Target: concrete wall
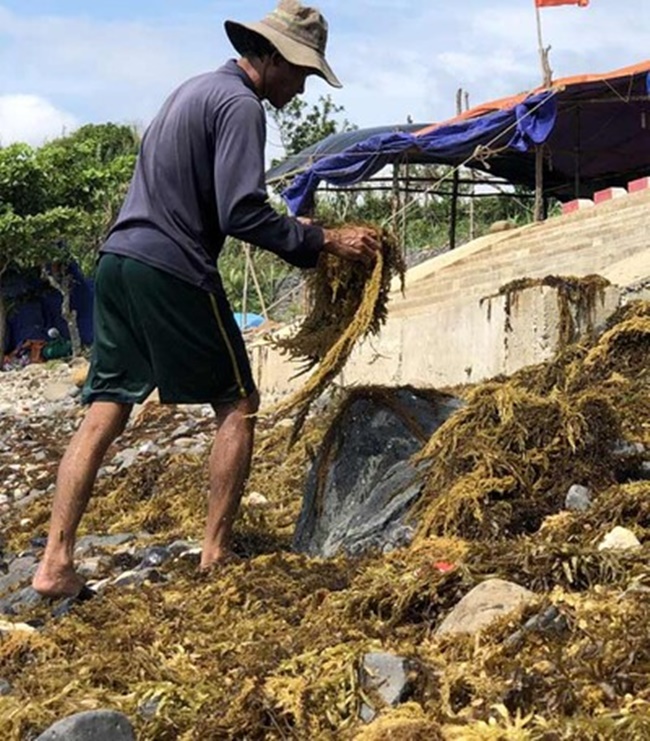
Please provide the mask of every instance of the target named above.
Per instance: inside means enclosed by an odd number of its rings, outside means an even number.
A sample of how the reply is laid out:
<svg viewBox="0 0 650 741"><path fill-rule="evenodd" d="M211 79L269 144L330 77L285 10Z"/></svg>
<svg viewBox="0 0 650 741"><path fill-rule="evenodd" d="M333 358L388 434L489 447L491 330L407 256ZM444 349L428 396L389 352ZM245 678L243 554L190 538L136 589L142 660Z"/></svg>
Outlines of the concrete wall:
<svg viewBox="0 0 650 741"><path fill-rule="evenodd" d="M388 385L409 384L438 387L478 381L551 358L558 346L560 322L557 290L544 285L530 287L517 295L517 299L506 308L506 298L498 293L501 287L519 278L541 279L549 275L579 277L598 274L613 282L591 308L591 316L575 318L579 333L589 326L602 324L626 297L642 297L650 284L650 189L514 230L487 235L408 271L404 296L394 287L390 299L388 319L380 334L363 342L355 350L339 381L345 385L365 383ZM297 369L263 342L250 347L256 376L261 392L276 394L295 389L305 378L290 380Z"/></svg>

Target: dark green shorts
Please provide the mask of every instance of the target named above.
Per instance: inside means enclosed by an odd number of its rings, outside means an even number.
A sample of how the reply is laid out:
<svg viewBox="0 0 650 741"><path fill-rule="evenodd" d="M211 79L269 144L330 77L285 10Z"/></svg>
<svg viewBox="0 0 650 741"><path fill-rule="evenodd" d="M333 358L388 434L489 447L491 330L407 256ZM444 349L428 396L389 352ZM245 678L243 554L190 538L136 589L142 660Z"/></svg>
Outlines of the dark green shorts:
<svg viewBox="0 0 650 741"><path fill-rule="evenodd" d="M141 403L157 386L162 403L229 403L248 396L256 390L244 342L227 300L223 294L209 293L170 274L128 257L108 253L101 255L95 279L94 314L94 339L90 372L81 397L86 404L95 401L113 401L123 403Z"/></svg>

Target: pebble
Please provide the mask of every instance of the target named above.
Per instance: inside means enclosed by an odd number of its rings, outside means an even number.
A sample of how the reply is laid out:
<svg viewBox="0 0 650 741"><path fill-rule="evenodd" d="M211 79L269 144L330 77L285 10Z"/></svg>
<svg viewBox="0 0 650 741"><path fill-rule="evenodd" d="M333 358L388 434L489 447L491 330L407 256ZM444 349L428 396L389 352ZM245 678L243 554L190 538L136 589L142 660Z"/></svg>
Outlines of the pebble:
<svg viewBox="0 0 650 741"><path fill-rule="evenodd" d="M575 484L570 487L565 500L565 509L572 511L585 512L591 507L591 492L587 487L577 484Z"/></svg>
<svg viewBox="0 0 650 741"><path fill-rule="evenodd" d="M629 529L619 526L617 526L606 535L598 546L598 550L626 550L639 548L641 544L637 537Z"/></svg>

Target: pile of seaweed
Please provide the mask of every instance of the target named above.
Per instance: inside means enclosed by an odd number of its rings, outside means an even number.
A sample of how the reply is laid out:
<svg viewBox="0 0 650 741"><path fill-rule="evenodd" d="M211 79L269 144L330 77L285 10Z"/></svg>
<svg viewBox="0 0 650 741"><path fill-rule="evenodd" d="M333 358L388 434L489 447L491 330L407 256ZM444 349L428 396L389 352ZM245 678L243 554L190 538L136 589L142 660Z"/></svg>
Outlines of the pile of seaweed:
<svg viewBox="0 0 650 741"><path fill-rule="evenodd" d="M341 371L358 341L369 335L376 335L387 318L388 298L393 277L399 276L403 290L406 266L398 243L393 233L383 228L378 234L381 247L374 265L348 261L327 253L322 253L317 266L307 277L306 288L309 311L297 330L291 337L277 337L272 342L280 351L301 364L299 374L314 370L302 387L272 410L276 419L291 413L295 415L292 443L303 426L312 403Z"/></svg>
<svg viewBox="0 0 650 741"><path fill-rule="evenodd" d="M360 558L313 559L290 551L291 533L309 463L328 430L328 419L308 417L304 434L287 454L291 426L262 423L249 490L263 492L273 506L259 510L245 506L237 530L237 546L249 559L206 577L198 575L194 563L178 559L162 567L169 581L131 589L112 589L56 622L34 608L46 626L36 633L14 633L0 640L0 668L14 690L0 699L0 728L7 739L25 739L67 714L103 706L123 711L134 721L138 739L355 739L365 741L427 739L585 740L650 738L650 481L633 480L639 446L650 447L650 303L638 302L622 309L594 343L569 346L552 362L466 389L466 404L437 431L420 454L428 464L425 493L414 513L420 528L411 547ZM137 464L117 483L104 481L83 524L86 531L148 531L161 541L200 535L204 516L205 461L180 456L165 463ZM465 593L491 576L515 582L538 594L537 600L473 636L437 636L436 627ZM370 725L358 719L363 702L378 703L363 690L360 667L365 652L380 650L408 658L416 676L407 703L383 710ZM632 529L643 545L633 550L598 550L600 538L617 524ZM564 511L565 492L576 482L591 488L594 504L585 512ZM44 504L33 505L29 530L17 521L11 530L11 546L18 550L46 517ZM558 629L522 630L528 619L553 607L563 619ZM455 567L442 570L436 566L442 559Z"/></svg>

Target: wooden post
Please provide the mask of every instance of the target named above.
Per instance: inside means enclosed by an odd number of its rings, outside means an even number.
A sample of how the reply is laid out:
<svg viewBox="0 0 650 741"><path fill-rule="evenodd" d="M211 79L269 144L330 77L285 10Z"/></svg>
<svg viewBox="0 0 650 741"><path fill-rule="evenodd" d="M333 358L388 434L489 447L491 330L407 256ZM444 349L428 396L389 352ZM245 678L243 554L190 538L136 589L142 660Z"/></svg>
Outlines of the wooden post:
<svg viewBox="0 0 650 741"><path fill-rule="evenodd" d="M459 191L460 187L460 174L458 168L455 168L452 178L451 212L450 217L449 240L449 250L455 249L456 245L457 220ZM458 116L462 113L462 103L463 89L459 88L456 95L456 112Z"/></svg>
<svg viewBox="0 0 650 741"><path fill-rule="evenodd" d="M575 192L574 196L576 199L580 198L581 184L581 111L580 106L577 106L575 113L576 118L575 123L575 144L574 149L575 185L574 183Z"/></svg>
<svg viewBox="0 0 650 741"><path fill-rule="evenodd" d="M552 83L552 70L549 61L549 55L550 47L544 47L543 42L541 18L540 8L535 3L537 29L539 53L543 76L543 85L548 88Z"/></svg>
<svg viewBox="0 0 650 741"><path fill-rule="evenodd" d="M404 167L405 180L404 187L404 198L403 200L404 206L402 210L401 229L402 235L401 242L402 240L402 254L404 258L406 258L407 248L407 214L409 202L409 180L410 170L408 158Z"/></svg>
<svg viewBox="0 0 650 741"><path fill-rule="evenodd" d="M535 186L534 219L537 222L542 221L544 217L544 149L542 144L535 147ZM550 87L552 83L552 71L549 61L549 55L550 47L544 47L543 41L540 9L535 2L538 43L543 79L543 83L544 87Z"/></svg>

